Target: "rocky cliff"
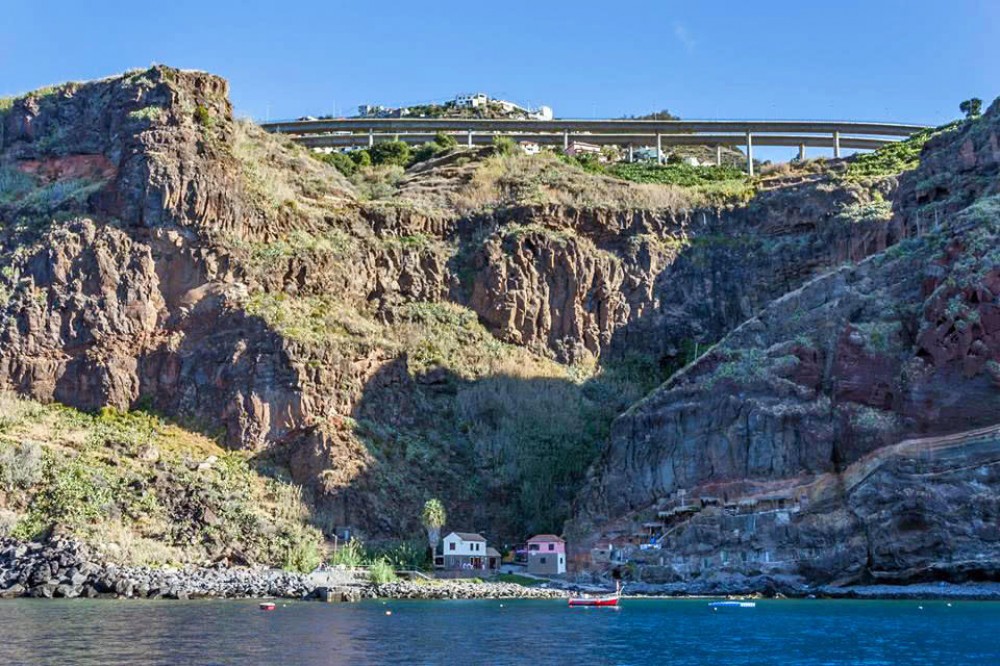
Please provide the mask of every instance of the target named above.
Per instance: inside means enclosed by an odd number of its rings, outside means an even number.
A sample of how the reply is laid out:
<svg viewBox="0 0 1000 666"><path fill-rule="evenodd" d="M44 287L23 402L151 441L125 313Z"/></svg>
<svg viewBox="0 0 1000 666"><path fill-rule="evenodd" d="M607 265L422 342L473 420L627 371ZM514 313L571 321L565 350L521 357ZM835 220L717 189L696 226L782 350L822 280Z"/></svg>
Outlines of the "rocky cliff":
<svg viewBox="0 0 1000 666"><path fill-rule="evenodd" d="M956 134L931 140L920 172L872 181L851 180L840 163L791 178L739 185L760 190L748 202L710 200L688 188L634 184L588 173L549 156L529 158L458 149L405 171L373 170L350 181L288 142L233 119L224 81L206 74L158 67L96 82L39 91L0 105L0 388L85 409L146 409L209 435L305 487L314 523L328 532L347 525L372 538L418 536L420 505L431 496L444 498L456 527L484 530L492 539L517 540L529 531L558 531L595 460L573 524L583 543L628 532L646 511L707 484L831 475L905 436L946 433L983 425L996 388L988 382L993 335L962 331L960 345L944 324L955 307L989 320L947 260L921 248L988 204L992 116ZM943 375L920 369L905 393L893 383L910 365L902 351L919 337ZM952 400L947 366L968 390ZM950 153L961 155L964 173L951 177ZM647 393L690 361L696 362L643 400ZM927 316L913 310L937 288ZM916 279L928 261L940 275Z"/></svg>
<svg viewBox="0 0 1000 666"><path fill-rule="evenodd" d="M727 334L717 345L615 421L609 445L583 494L577 528L593 538L657 543L644 554L652 576L685 581L723 571L733 575L784 574L814 581L995 578L997 548L995 467L1000 458L1000 440L994 432L1000 410L1000 284L997 252L1000 104L984 117L940 134L926 144L919 168L902 176L885 226L902 241L875 255L824 274L779 297Z"/></svg>

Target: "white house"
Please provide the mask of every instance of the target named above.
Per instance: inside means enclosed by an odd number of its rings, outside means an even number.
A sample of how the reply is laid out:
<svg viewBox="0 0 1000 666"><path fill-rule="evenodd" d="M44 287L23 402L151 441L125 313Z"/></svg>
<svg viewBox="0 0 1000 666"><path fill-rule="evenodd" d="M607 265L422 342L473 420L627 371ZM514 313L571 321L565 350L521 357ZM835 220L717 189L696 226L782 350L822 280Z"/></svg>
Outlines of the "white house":
<svg viewBox="0 0 1000 666"><path fill-rule="evenodd" d="M487 542L484 537L476 533L450 532L443 540L443 557L445 569L494 570L498 568L500 564L499 552L487 547Z"/></svg>
<svg viewBox="0 0 1000 666"><path fill-rule="evenodd" d="M474 93L476 94L457 95L454 101L456 106L461 107L477 108L481 106L485 106L489 100L488 96L484 93Z"/></svg>
<svg viewBox="0 0 1000 666"><path fill-rule="evenodd" d="M579 141L572 141L565 152L569 155L576 156L586 154L601 154L601 147L595 144Z"/></svg>
<svg viewBox="0 0 1000 666"><path fill-rule="evenodd" d="M536 120L540 120L547 121L553 119L553 112L551 108L547 106L541 106L530 114L530 118Z"/></svg>
<svg viewBox="0 0 1000 666"><path fill-rule="evenodd" d="M529 141L520 141L519 145L523 152L527 155L537 155L541 149L539 144L535 142Z"/></svg>

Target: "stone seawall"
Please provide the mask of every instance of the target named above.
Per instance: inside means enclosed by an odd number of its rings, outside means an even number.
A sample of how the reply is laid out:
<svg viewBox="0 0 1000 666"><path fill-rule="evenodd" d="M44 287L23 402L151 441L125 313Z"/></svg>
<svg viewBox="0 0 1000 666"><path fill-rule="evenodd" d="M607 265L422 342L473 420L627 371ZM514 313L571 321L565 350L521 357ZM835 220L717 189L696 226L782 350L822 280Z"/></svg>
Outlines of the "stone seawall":
<svg viewBox="0 0 1000 666"><path fill-rule="evenodd" d="M41 598L147 598L151 599L242 598L268 597L303 598L313 593L314 588L305 575L261 567L189 566L178 568L131 567L92 561L83 545L70 540L55 540L48 544L24 543L9 539L0 539L0 598L28 597Z"/></svg>

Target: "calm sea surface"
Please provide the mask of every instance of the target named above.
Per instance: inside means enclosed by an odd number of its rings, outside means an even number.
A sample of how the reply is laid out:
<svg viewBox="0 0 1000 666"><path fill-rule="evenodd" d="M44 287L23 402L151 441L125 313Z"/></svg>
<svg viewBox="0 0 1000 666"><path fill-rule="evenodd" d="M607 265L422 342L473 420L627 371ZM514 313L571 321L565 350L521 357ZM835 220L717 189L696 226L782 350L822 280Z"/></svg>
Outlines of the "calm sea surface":
<svg viewBox="0 0 1000 666"><path fill-rule="evenodd" d="M418 663L437 664L591 663L606 664L1000 664L1000 603L927 601L919 602L827 601L759 601L755 609L722 609L713 613L702 600L624 600L622 609L568 609L564 601L504 601L366 602L358 604L280 603L275 612L260 612L253 601L52 601L18 600L0 602L0 664L342 664Z"/></svg>

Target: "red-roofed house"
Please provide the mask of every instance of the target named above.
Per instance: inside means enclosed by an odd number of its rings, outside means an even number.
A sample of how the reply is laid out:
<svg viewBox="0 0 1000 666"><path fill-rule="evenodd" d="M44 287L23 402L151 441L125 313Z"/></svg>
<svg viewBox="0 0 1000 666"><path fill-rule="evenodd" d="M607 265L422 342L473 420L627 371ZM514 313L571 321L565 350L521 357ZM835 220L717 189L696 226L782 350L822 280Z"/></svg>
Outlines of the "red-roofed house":
<svg viewBox="0 0 1000 666"><path fill-rule="evenodd" d="M544 575L561 574L566 573L566 542L558 536L550 534L541 534L533 537L527 541L527 573Z"/></svg>

